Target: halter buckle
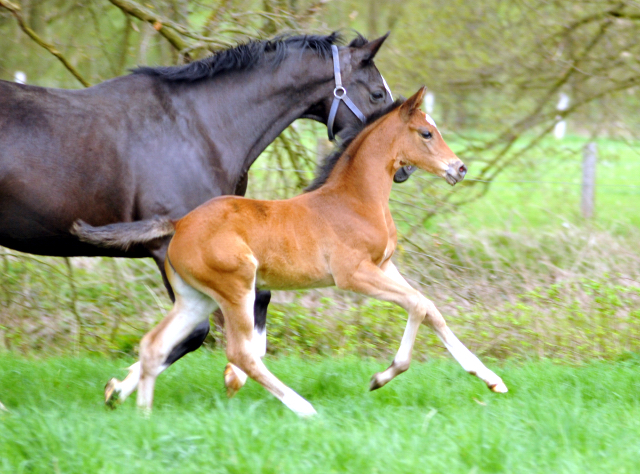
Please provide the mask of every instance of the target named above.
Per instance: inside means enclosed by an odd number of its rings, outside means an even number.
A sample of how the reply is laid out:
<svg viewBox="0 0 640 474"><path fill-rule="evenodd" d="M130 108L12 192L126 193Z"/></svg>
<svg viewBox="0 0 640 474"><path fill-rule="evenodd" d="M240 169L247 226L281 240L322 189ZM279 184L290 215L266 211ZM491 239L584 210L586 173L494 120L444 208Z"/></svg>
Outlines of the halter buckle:
<svg viewBox="0 0 640 474"><path fill-rule="evenodd" d="M345 88L343 86L339 86L334 89L333 94L336 99L341 99L346 96L347 92Z"/></svg>

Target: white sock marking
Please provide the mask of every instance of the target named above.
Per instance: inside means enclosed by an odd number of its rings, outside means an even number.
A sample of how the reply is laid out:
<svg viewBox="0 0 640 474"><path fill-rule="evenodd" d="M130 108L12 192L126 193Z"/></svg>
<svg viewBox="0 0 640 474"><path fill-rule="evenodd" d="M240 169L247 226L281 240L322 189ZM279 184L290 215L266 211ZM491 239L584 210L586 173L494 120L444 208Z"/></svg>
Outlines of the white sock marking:
<svg viewBox="0 0 640 474"><path fill-rule="evenodd" d="M284 394L281 399L281 400L286 406L297 414L304 417L311 416L317 414L316 410L315 410L311 404L298 394L287 386L284 390Z"/></svg>
<svg viewBox="0 0 640 474"><path fill-rule="evenodd" d="M122 403L137 387L140 377L141 366L140 362L136 362L131 366L129 368L129 373L123 381L116 385L115 389L119 394L119 399Z"/></svg>
<svg viewBox="0 0 640 474"><path fill-rule="evenodd" d="M252 342L254 353L260 358L264 357L266 354L267 343L267 339L266 326L260 330L254 327L253 333L253 337Z"/></svg>

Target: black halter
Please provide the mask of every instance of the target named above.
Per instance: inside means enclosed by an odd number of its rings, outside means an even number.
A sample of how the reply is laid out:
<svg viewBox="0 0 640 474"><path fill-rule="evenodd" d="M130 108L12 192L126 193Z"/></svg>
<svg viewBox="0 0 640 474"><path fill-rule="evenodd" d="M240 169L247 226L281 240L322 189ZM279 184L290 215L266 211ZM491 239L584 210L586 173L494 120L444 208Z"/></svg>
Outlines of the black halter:
<svg viewBox="0 0 640 474"><path fill-rule="evenodd" d="M342 84L340 68L339 52L336 45L331 46L332 51L334 71L335 81L336 86L333 92L334 98L331 106L327 124L329 140L333 141L335 137L333 131L334 122L340 102L343 101L347 106L362 122L366 122L366 117L351 100L347 95L347 91ZM383 76L381 75L382 80L386 90L392 100L394 99L389 88Z"/></svg>

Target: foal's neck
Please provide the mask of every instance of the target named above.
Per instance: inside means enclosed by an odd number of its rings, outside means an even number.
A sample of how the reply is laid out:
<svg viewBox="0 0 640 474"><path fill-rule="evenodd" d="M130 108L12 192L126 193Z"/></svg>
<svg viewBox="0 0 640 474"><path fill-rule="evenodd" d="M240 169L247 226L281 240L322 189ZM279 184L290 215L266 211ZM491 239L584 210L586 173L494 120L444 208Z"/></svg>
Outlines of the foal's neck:
<svg viewBox="0 0 640 474"><path fill-rule="evenodd" d="M347 149L337 163L325 186L326 190L332 193L338 193L345 197L350 197L364 203L371 204L378 204L387 207L393 182L393 176L397 170L395 166L397 152L395 140L387 138L394 135L393 124L383 123L387 120L383 119L375 126L362 132Z"/></svg>

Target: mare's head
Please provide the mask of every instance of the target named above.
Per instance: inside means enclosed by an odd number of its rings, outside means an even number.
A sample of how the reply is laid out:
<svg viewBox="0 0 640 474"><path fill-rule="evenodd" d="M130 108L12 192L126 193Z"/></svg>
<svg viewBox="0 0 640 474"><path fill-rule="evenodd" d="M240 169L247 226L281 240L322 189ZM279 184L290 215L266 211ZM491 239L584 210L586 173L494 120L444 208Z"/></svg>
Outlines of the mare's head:
<svg viewBox="0 0 640 474"><path fill-rule="evenodd" d="M427 88L422 87L416 94L404 102L397 110L399 118L404 124L403 132L397 139L399 150L397 161L394 166L398 168L409 165L415 166L445 179L452 186L463 180L467 171L466 167L445 142L434 121L431 117L420 109Z"/></svg>
<svg viewBox="0 0 640 474"><path fill-rule="evenodd" d="M374 58L389 34L388 33L370 42L360 35L347 45L338 48L342 85L346 95L366 117L384 108L393 102L390 91L383 78L374 63ZM334 94L329 94L306 110L303 116L326 124L328 123L331 108L334 98ZM344 128L359 122L360 120L343 101L340 101L336 114L333 130L336 134ZM336 88L332 53L327 53L328 60L325 67L331 68L331 89ZM340 38L335 34L328 37L332 42ZM341 96L344 92L336 89L335 94Z"/></svg>

